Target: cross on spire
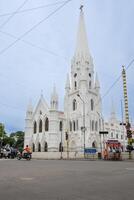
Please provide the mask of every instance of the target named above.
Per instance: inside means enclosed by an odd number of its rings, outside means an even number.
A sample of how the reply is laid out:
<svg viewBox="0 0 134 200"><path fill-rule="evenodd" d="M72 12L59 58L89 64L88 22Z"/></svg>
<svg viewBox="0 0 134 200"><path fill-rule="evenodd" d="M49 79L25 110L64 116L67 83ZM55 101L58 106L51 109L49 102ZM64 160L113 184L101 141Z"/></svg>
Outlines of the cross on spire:
<svg viewBox="0 0 134 200"><path fill-rule="evenodd" d="M80 7L81 13L83 11L83 7L85 6L81 5Z"/></svg>

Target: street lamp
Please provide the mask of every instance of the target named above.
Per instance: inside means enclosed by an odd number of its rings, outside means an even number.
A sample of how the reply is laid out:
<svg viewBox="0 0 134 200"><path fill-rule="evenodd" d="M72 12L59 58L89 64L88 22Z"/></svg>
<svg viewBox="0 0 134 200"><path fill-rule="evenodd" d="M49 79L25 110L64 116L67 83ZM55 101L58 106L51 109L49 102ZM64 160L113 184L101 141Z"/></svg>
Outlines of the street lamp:
<svg viewBox="0 0 134 200"><path fill-rule="evenodd" d="M77 94L77 95L81 100L83 103L83 127L81 127L82 132L83 130L84 138L84 159L85 157L85 103L83 99L81 98L80 94Z"/></svg>

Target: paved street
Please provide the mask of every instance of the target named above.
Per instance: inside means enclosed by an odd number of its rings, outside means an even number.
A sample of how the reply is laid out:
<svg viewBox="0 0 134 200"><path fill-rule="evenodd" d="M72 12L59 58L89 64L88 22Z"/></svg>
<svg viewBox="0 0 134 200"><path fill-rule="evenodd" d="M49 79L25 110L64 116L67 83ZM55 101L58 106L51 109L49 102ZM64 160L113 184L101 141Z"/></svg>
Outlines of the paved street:
<svg viewBox="0 0 134 200"><path fill-rule="evenodd" d="M3 200L62 200L117 200L115 199L121 200L134 199L134 162L128 162L124 161L120 162L104 161L74 161L52 160L35 160L27 161L23 160L19 161L15 160L0 160L0 199Z"/></svg>

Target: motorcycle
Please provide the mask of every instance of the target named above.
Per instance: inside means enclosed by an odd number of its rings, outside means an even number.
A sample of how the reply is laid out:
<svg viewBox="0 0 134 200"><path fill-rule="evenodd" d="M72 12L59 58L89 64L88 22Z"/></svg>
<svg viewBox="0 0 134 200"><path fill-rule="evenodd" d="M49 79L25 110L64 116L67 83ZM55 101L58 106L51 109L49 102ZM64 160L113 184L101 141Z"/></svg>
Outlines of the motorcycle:
<svg viewBox="0 0 134 200"><path fill-rule="evenodd" d="M23 153L23 154L19 152L18 151L17 158L19 160L23 159L30 160L31 160L31 156L32 158L31 153Z"/></svg>

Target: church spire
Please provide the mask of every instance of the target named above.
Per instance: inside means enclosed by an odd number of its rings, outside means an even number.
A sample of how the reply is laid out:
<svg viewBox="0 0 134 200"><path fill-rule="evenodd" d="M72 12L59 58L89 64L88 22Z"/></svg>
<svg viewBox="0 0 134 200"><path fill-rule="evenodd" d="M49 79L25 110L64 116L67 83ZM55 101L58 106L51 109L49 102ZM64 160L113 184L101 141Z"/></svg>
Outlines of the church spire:
<svg viewBox="0 0 134 200"><path fill-rule="evenodd" d="M81 5L80 10L79 26L78 27L77 40L75 54L76 59L78 57L82 58L80 57L84 57L88 62L90 58L91 57L89 51L88 45L88 41L86 31L84 19L83 5Z"/></svg>
<svg viewBox="0 0 134 200"><path fill-rule="evenodd" d="M70 83L69 74L67 74L66 85L65 84L65 89L68 90L70 89Z"/></svg>
<svg viewBox="0 0 134 200"><path fill-rule="evenodd" d="M100 85L98 77L98 74L96 73L95 86L96 89L100 89Z"/></svg>
<svg viewBox="0 0 134 200"><path fill-rule="evenodd" d="M58 93L57 95L55 84L53 87L53 91L51 97L51 109L56 109L57 111L58 107Z"/></svg>
<svg viewBox="0 0 134 200"><path fill-rule="evenodd" d="M31 99L30 98L29 103L27 107L26 118L27 119L28 119L32 117L33 112L33 108Z"/></svg>

